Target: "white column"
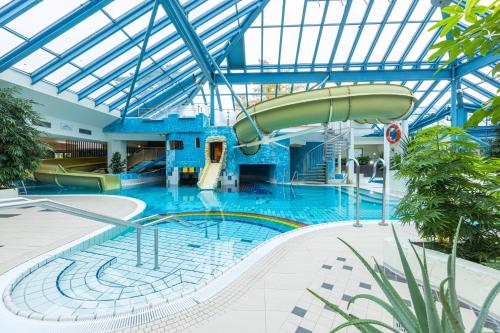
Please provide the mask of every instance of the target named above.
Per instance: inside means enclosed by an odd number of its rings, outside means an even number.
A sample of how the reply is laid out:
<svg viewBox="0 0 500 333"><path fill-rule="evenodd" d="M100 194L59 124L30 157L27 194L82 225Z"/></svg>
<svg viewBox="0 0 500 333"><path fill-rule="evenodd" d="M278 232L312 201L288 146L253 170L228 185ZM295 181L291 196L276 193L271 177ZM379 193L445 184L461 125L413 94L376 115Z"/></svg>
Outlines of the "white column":
<svg viewBox="0 0 500 333"><path fill-rule="evenodd" d="M107 162L109 166L109 164L113 155L115 152L119 152L121 155L122 160L127 158L127 141L119 140L110 140L109 142L108 140L107 151ZM123 171L126 172L126 170Z"/></svg>
<svg viewBox="0 0 500 333"><path fill-rule="evenodd" d="M390 193L390 161L391 149L391 145L387 140L386 136L386 132L387 128L390 125L385 125L384 128L383 146L384 150L383 152L384 156L385 168L386 166L388 172L387 173L386 185L387 193Z"/></svg>
<svg viewBox="0 0 500 333"><path fill-rule="evenodd" d="M349 146L347 159L355 157L354 156L354 129L352 125L352 121L350 121L350 133ZM352 162L351 161L348 167L348 172L347 176L350 183L355 183L355 177L354 179L356 165Z"/></svg>

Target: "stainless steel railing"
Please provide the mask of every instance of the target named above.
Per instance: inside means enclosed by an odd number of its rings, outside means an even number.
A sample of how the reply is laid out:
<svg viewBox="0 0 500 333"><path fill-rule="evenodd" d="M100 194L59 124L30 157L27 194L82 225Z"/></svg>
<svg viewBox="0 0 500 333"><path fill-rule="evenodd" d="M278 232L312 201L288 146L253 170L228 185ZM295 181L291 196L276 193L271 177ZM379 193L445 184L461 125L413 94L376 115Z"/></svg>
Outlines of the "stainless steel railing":
<svg viewBox="0 0 500 333"><path fill-rule="evenodd" d="M358 160L355 158L349 158L346 163L346 168L348 167L349 163L349 162L353 162L355 164L357 168L356 173L356 221L354 224L355 227L363 227L360 223L360 166Z"/></svg>
<svg viewBox="0 0 500 333"><path fill-rule="evenodd" d="M369 181L372 181L375 177L376 173L378 164L382 162L383 170L383 175L382 179L383 183L382 190L382 213L381 222L378 224L382 226L387 226L386 219L386 197L387 175L387 169L385 163L385 161L381 158L378 159L373 162L373 174Z"/></svg>

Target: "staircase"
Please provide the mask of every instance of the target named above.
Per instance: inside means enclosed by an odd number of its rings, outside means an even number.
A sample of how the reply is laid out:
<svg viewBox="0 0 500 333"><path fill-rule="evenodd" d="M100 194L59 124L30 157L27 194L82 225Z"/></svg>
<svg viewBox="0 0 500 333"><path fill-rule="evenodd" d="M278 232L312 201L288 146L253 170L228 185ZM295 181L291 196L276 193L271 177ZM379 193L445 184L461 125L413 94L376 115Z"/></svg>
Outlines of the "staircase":
<svg viewBox="0 0 500 333"><path fill-rule="evenodd" d="M331 161L339 155L346 155L345 153L349 147L350 128L342 126L340 122L333 127L325 127L324 136L324 142L313 148L307 152L303 160L303 172L298 174L298 180L307 183L328 184L328 161Z"/></svg>

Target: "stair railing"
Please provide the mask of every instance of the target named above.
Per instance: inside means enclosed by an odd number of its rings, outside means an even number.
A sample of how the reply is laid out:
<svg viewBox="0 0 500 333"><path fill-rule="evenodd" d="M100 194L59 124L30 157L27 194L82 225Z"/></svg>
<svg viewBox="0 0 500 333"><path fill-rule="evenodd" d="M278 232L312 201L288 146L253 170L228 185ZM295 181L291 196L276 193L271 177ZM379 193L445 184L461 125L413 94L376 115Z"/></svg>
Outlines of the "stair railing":
<svg viewBox="0 0 500 333"><path fill-rule="evenodd" d="M346 163L346 168L348 167L349 163L349 162L353 162L355 164L356 168L356 222L352 225L355 227L363 227L360 223L360 166L358 160L355 158L349 158Z"/></svg>

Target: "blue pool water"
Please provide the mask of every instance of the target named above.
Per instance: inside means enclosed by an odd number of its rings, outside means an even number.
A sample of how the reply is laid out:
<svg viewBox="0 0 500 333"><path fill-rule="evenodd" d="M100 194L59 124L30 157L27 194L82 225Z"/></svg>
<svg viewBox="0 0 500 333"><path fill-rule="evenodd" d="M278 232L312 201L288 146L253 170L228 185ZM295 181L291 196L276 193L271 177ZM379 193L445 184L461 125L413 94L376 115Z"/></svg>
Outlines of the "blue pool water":
<svg viewBox="0 0 500 333"><path fill-rule="evenodd" d="M127 188L117 191L104 192L108 194L130 196L144 201L147 205L143 215L162 213L202 211L226 211L255 213L285 218L298 221L307 224L313 224L344 220L350 220L355 218L355 191L354 187L341 186L337 187L327 186L301 186L273 185L265 183L258 183L254 184L243 184L239 191L200 191L194 187L180 187L148 186ZM365 220L381 219L381 194L361 189L361 210L360 219ZM61 188L55 187L40 187L28 190L28 194L56 194L97 193L82 189ZM391 197L388 201L388 218L395 218L393 212L398 200Z"/></svg>
<svg viewBox="0 0 500 333"><path fill-rule="evenodd" d="M105 193L133 197L142 200L148 205L142 215L173 213L183 213L181 222L167 222L158 225L159 247L158 268L154 265L153 228L142 229L142 265L136 266L137 246L135 230L114 228L108 232L57 256L40 266L32 269L18 279L8 294L8 306L13 312L26 317L45 320L83 320L108 317L135 312L169 302L190 292L224 272L254 248L281 233L303 225L355 219L355 189L351 187L334 187L286 186L255 183L242 185L238 191L201 191L193 187L166 188L161 186L136 187ZM361 194L361 219L381 219L381 195L363 190ZM80 189L49 187L30 188L28 194L88 194L93 193ZM396 201L389 200L389 211L393 212Z"/></svg>

